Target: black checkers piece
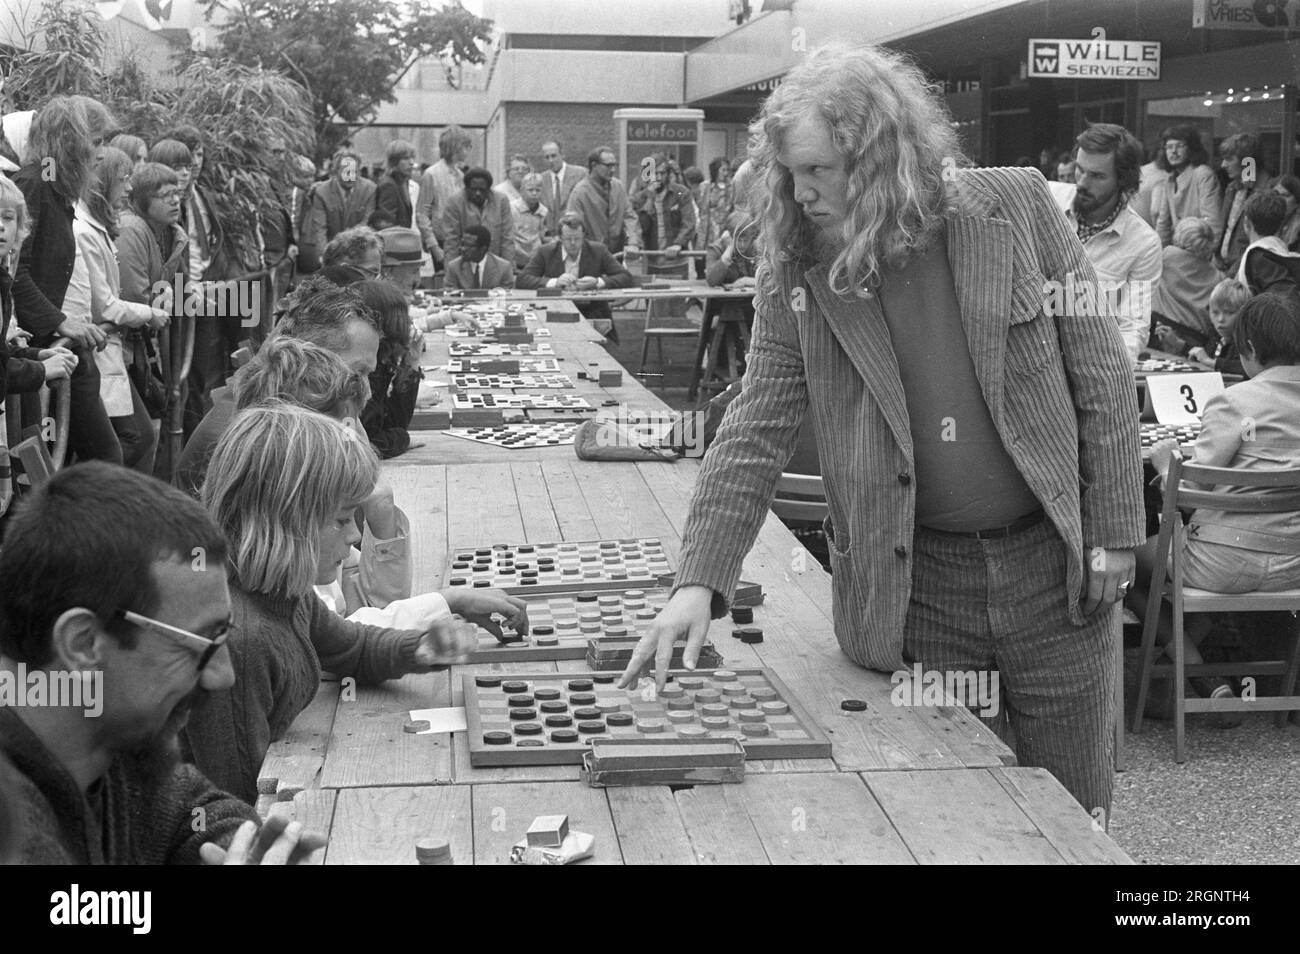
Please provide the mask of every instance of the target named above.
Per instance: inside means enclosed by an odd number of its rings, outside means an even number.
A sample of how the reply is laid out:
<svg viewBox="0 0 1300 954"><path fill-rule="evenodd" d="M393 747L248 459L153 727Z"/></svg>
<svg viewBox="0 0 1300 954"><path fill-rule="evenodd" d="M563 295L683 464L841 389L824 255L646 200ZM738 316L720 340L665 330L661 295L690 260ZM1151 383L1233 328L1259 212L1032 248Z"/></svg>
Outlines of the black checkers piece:
<svg viewBox="0 0 1300 954"><path fill-rule="evenodd" d="M747 625L753 622L753 610L749 607L733 607L731 610L731 616L733 623Z"/></svg>
<svg viewBox="0 0 1300 954"><path fill-rule="evenodd" d="M524 738L516 741L516 747L545 747L545 740L534 738ZM540 726L538 728L540 732Z"/></svg>
<svg viewBox="0 0 1300 954"><path fill-rule="evenodd" d="M572 715L579 720L592 720L601 718L601 713L599 709L592 707L575 708Z"/></svg>
<svg viewBox="0 0 1300 954"><path fill-rule="evenodd" d="M570 694L569 701L573 706L590 706L595 704L597 698L595 694L590 692L575 692Z"/></svg>
<svg viewBox="0 0 1300 954"><path fill-rule="evenodd" d="M530 694L522 694L520 695L513 695L508 698L507 702L508 706L513 708L518 707L531 707L534 703L534 697Z"/></svg>
<svg viewBox="0 0 1300 954"><path fill-rule="evenodd" d="M593 681L590 679L573 679L568 682L568 689L573 692L589 692L593 687Z"/></svg>
<svg viewBox="0 0 1300 954"><path fill-rule="evenodd" d="M548 700L555 700L561 698L561 690L554 687L539 687L534 690L533 696L539 701Z"/></svg>
<svg viewBox="0 0 1300 954"><path fill-rule="evenodd" d="M597 601L597 594L593 593L582 593L577 596L576 601L579 603L593 603Z"/></svg>
<svg viewBox="0 0 1300 954"><path fill-rule="evenodd" d="M560 728L553 731L550 736L551 740L556 743L572 743L577 741L579 737L579 733L575 729L569 728Z"/></svg>
<svg viewBox="0 0 1300 954"><path fill-rule="evenodd" d="M566 712L568 708L567 702L560 700L548 700L540 703L539 706L540 710L545 713L559 713Z"/></svg>
<svg viewBox="0 0 1300 954"><path fill-rule="evenodd" d="M593 734L602 732L605 728L604 722L599 721L584 721L577 724L578 731L582 734Z"/></svg>
<svg viewBox="0 0 1300 954"><path fill-rule="evenodd" d="M529 707L510 709L508 714L511 721L525 721L537 718L537 709Z"/></svg>
<svg viewBox="0 0 1300 954"><path fill-rule="evenodd" d="M533 721L531 722L523 722L514 726L514 730L515 734L528 736L541 734L543 730L542 724Z"/></svg>
<svg viewBox="0 0 1300 954"><path fill-rule="evenodd" d="M554 627L549 625L540 625L533 628L532 632L534 636L548 636L554 634Z"/></svg>
<svg viewBox="0 0 1300 954"><path fill-rule="evenodd" d="M508 694L517 694L527 692L529 687L527 682L519 681L506 681L504 682L499 682L502 691Z"/></svg>
<svg viewBox="0 0 1300 954"><path fill-rule="evenodd" d="M614 712L606 715L606 722L611 726L628 726L632 725L634 721L634 717L632 713L620 712Z"/></svg>
<svg viewBox="0 0 1300 954"><path fill-rule="evenodd" d="M763 633L761 629L752 627L748 627L741 630L741 642L747 644L757 644L763 642Z"/></svg>
<svg viewBox="0 0 1300 954"><path fill-rule="evenodd" d="M490 581L484 580L477 580L473 582L473 588L487 588L491 586Z"/></svg>
<svg viewBox="0 0 1300 954"><path fill-rule="evenodd" d="M549 727L564 727L571 726L574 721L572 717L566 714L554 714L545 716L545 724Z"/></svg>
<svg viewBox="0 0 1300 954"><path fill-rule="evenodd" d="M502 682L502 677L498 676L485 675L475 676L475 685L481 688L495 688L500 686Z"/></svg>
<svg viewBox="0 0 1300 954"><path fill-rule="evenodd" d="M617 678L617 674L600 674L592 677L594 683L599 684L612 684Z"/></svg>
<svg viewBox="0 0 1300 954"><path fill-rule="evenodd" d="M843 699L840 704L841 709L845 711L856 712L865 711L868 707L867 703L863 700L855 699Z"/></svg>
<svg viewBox="0 0 1300 954"><path fill-rule="evenodd" d="M485 732L482 736L486 745L508 745L513 741L513 737L511 733L507 731L494 730Z"/></svg>

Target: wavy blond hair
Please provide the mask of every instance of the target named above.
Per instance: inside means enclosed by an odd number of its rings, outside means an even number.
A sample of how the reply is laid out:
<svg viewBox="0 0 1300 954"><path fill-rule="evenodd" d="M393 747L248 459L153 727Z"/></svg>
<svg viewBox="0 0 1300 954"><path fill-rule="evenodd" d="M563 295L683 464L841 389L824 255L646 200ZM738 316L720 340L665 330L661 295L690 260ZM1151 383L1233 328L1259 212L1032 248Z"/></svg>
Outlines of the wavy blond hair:
<svg viewBox="0 0 1300 954"><path fill-rule="evenodd" d="M287 598L306 596L314 585L319 560L321 528L338 509L359 505L372 491L378 479L379 461L373 449L345 424L315 412L285 403L273 403L240 411L215 447L202 489L201 501L219 526L228 545L229 557L244 590Z"/></svg>
<svg viewBox="0 0 1300 954"><path fill-rule="evenodd" d="M839 295L864 295L880 280L882 267L901 265L913 251L923 249L939 228L947 204L944 170L962 165L958 141L940 93L909 58L883 47L834 44L816 49L783 79L751 126L751 160L765 189L755 189L753 212L762 222L764 258L776 275L785 275L780 262L813 263L819 235L795 200L793 177L776 159L790 130L805 117L814 116L825 122L847 163L849 212L840 237L844 247L830 265L830 285Z"/></svg>

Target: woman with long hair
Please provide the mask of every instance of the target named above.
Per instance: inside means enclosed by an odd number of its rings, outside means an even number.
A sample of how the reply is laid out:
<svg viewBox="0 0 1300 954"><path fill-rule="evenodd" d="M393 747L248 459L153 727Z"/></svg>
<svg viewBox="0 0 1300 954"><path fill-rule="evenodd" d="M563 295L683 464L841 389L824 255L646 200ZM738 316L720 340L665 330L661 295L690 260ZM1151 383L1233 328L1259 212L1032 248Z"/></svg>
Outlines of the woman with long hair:
<svg viewBox="0 0 1300 954"><path fill-rule="evenodd" d="M137 172L148 159L148 146L142 138L131 134L121 133L112 139L109 145L124 152L132 161L132 173Z"/></svg>
<svg viewBox="0 0 1300 954"><path fill-rule="evenodd" d="M122 449L124 465L152 475L157 442L149 412L128 374L124 355L128 349L123 339L140 328L158 329L167 323L168 311L148 303L124 300L121 296L121 280L115 240L119 233L119 217L127 208L133 162L127 154L113 147L99 148L88 199L77 202L74 226L78 249L74 271L64 303L64 313L98 324L107 336L106 347L94 355L100 371L101 397Z"/></svg>
<svg viewBox="0 0 1300 954"><path fill-rule="evenodd" d="M230 692L207 695L196 703L186 734L195 763L215 784L250 802L257 797L257 775L270 743L280 738L316 695L323 668L366 685L458 661L476 642L473 630L464 623L444 619L425 631L384 629L352 623L333 614L313 591L313 585L330 583L359 537L354 511L376 485L380 465L372 449L348 425L300 407L278 403L247 409L239 414L216 446L202 490L202 500L227 539L232 616L229 646L236 684Z"/></svg>
<svg viewBox="0 0 1300 954"><path fill-rule="evenodd" d="M360 418L368 438L383 460L395 457L406 451L410 445L409 427L418 394L420 375L417 352L413 343L413 330L406 298L396 286L384 280L365 280L352 286L378 319L381 335L377 369L370 376L371 395Z"/></svg>
<svg viewBox="0 0 1300 954"><path fill-rule="evenodd" d="M21 169L11 177L23 192L32 223L15 270L13 292L19 324L41 346L60 336L70 338L79 361L72 372L70 391L69 449L78 460L100 459L121 464L122 451L101 400L98 366L90 354L106 344L105 334L92 322L63 314L62 307L74 267L77 249L73 225L76 203L87 198L91 186L95 151L113 130L113 117L102 104L85 96L57 96L36 112Z"/></svg>

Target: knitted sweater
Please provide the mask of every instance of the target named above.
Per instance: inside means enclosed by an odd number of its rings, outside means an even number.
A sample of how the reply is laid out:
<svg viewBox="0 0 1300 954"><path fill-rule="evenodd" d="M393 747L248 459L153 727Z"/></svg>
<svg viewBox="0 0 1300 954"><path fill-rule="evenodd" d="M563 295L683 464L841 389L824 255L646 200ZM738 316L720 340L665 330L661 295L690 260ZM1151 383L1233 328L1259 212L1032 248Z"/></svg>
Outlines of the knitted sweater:
<svg viewBox="0 0 1300 954"><path fill-rule="evenodd" d="M164 781L152 783L138 774L127 760L119 760L84 793L56 757L12 710L0 708L0 772L6 776L6 809L11 813L20 841L17 858L23 864L199 864L199 847L208 840L227 845L244 820L259 820L251 806L218 789L192 765L178 765Z"/></svg>
<svg viewBox="0 0 1300 954"><path fill-rule="evenodd" d="M258 775L270 743L283 737L294 720L313 700L324 668L337 675L354 677L361 684L375 683L417 670L414 654L422 636L421 632L383 629L352 623L335 615L311 592L293 600L245 591L233 575L230 581L233 619L228 645L236 679L230 691L210 693L194 707L185 735L195 765L218 784L246 800L256 801Z"/></svg>

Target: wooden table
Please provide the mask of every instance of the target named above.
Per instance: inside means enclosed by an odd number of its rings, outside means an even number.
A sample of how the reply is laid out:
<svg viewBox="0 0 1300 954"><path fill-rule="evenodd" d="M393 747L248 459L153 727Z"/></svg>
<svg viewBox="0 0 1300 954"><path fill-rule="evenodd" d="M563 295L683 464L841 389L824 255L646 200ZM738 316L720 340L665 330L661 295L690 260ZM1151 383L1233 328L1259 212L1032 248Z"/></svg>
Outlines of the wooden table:
<svg viewBox="0 0 1300 954"><path fill-rule="evenodd" d="M596 835L596 863L707 863L958 862L1129 862L1048 772L1014 767L1014 755L993 733L962 707L902 708L890 704L890 675L858 668L843 656L832 635L830 579L775 517L769 517L745 563L744 578L762 584L767 600L754 613L767 641L749 646L730 638L730 620L713 621L709 638L732 666L760 665L772 668L833 741L831 759L748 761L746 781L738 785L593 789L580 782L577 766L472 768L464 735L411 735L402 730L410 709L461 705L461 672L583 671L583 661L480 665L410 676L373 688L326 682L283 739L272 745L261 771L261 810L295 817L331 838L317 863L415 863L415 841L430 836L449 839L456 863L502 863L536 814L569 814L572 828ZM543 541L656 536L676 561L698 463L594 463L577 460L571 450L510 451L486 446L476 461L388 461L383 472L412 525L415 591L437 586L450 548L470 543ZM838 704L846 697L867 701L866 712L845 712ZM590 357L574 334L569 346L576 357Z"/></svg>
<svg viewBox="0 0 1300 954"><path fill-rule="evenodd" d="M575 388L554 393L580 395L600 411L611 412L622 407L635 411L668 411L667 406L620 365L602 346L603 338L586 320L580 317L575 306L566 299L546 299L547 318L558 312L574 320L537 322L537 326L548 328L552 335L535 338L535 342L548 341L552 346L561 372L573 379ZM412 448L391 463L396 464L436 464L534 460L566 460L574 457L573 445L508 450L452 437L438 430L412 430L411 435ZM422 367L444 369L424 372L427 380L448 381L451 376L445 369L449 360L449 339L443 330L426 334ZM623 375L618 387L601 387L597 381L601 370L617 370ZM433 407L447 407L449 398L444 392L442 404ZM586 380L577 378L579 370L589 376ZM617 408L603 406L610 401L616 402Z"/></svg>

